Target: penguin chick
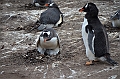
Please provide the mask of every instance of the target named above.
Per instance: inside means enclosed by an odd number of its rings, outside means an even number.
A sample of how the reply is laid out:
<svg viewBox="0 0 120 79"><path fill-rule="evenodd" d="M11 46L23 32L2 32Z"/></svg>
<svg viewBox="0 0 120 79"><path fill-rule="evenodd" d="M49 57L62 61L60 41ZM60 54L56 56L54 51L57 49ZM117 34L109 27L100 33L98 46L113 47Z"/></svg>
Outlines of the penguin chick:
<svg viewBox="0 0 120 79"><path fill-rule="evenodd" d="M104 27L101 23L98 17L98 13L99 11L95 4L93 3L87 3L83 8L78 11L82 12L86 12L84 20L82 27L82 34L83 40L86 50L86 55L90 61L86 62L86 65L92 65L94 60L95 62L97 58L98 59L102 61L106 61L112 65L116 65L118 63L116 62L110 58L109 49L109 43L107 33Z"/></svg>
<svg viewBox="0 0 120 79"><path fill-rule="evenodd" d="M57 3L56 5L53 1L51 4L46 4L44 5L48 7L48 9L47 10L42 13L41 13L39 21L40 22L40 26L38 26L38 30L42 30L46 28L59 27L63 24L63 15L58 6L57 7Z"/></svg>
<svg viewBox="0 0 120 79"><path fill-rule="evenodd" d="M59 39L58 35L53 28L46 28L48 29L44 29L40 35L37 41L37 48L40 53L46 55L44 54L51 55L57 55L60 51L60 46Z"/></svg>

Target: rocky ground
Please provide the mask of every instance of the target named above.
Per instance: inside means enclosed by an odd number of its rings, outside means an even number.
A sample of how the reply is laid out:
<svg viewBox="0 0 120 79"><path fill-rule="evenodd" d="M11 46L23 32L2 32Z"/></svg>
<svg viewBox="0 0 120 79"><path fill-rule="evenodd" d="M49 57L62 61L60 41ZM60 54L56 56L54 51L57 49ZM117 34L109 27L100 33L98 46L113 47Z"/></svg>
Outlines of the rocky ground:
<svg viewBox="0 0 120 79"><path fill-rule="evenodd" d="M85 3L90 2L94 2L97 6L99 9L99 17L102 23L106 25L110 22L110 16L114 14L119 8L120 10L120 1L118 0L73 0L54 0L59 6L60 10L63 12L64 16L64 23L61 27L57 28L56 29L60 38L61 54L60 54L56 56L42 56L37 52L36 47L36 40L39 35L40 32L37 30L29 31L35 26L37 26L36 22L39 18L40 14L44 11L45 11L45 8L37 8L30 5L29 3L32 3L32 0L0 0L0 79L120 79L120 69L119 65L117 66L110 66L109 64L101 62L98 62L93 65L89 66L84 65L85 63L88 59L85 54L85 48L82 40L81 31L81 26L83 21L84 15L84 13L82 13L78 12L79 9L85 5ZM108 33L110 44L110 50L111 58L120 63L120 49L119 51L120 45L120 28L119 30L106 28ZM106 26L109 27L111 26Z"/></svg>

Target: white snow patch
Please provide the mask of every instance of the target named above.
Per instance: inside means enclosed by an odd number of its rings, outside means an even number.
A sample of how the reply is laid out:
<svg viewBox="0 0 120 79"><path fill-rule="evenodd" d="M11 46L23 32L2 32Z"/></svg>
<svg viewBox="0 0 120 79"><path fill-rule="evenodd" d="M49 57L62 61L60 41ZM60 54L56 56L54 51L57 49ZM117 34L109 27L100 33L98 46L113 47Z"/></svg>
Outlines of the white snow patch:
<svg viewBox="0 0 120 79"><path fill-rule="evenodd" d="M69 68L72 73L71 75L66 78L74 78L74 76L75 76L77 72L74 70L70 68Z"/></svg>
<svg viewBox="0 0 120 79"><path fill-rule="evenodd" d="M7 65L1 65L0 67L5 67Z"/></svg>
<svg viewBox="0 0 120 79"><path fill-rule="evenodd" d="M10 51L6 52L1 54L8 54L12 52L13 51Z"/></svg>
<svg viewBox="0 0 120 79"><path fill-rule="evenodd" d="M116 79L117 77L117 75L113 75L110 77L107 78L109 79Z"/></svg>
<svg viewBox="0 0 120 79"><path fill-rule="evenodd" d="M2 74L6 71L1 71L1 75Z"/></svg>
<svg viewBox="0 0 120 79"><path fill-rule="evenodd" d="M52 64L52 68L58 67L58 66L61 62L62 61L57 61L53 63Z"/></svg>
<svg viewBox="0 0 120 79"><path fill-rule="evenodd" d="M11 55L7 55L2 57L1 58L1 59L9 57Z"/></svg>
<svg viewBox="0 0 120 79"><path fill-rule="evenodd" d="M116 68L120 66L113 66L115 67L110 67L112 68L108 67L105 69L99 70L101 71L96 71L92 73L90 73L86 76L91 76L99 73L106 72L116 69Z"/></svg>

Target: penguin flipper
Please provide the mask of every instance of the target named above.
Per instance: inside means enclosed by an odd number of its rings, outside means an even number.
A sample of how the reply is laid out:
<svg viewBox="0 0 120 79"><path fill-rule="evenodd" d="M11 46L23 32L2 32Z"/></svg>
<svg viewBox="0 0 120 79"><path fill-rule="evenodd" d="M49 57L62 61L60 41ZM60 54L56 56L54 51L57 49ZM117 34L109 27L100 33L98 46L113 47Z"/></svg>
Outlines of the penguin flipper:
<svg viewBox="0 0 120 79"><path fill-rule="evenodd" d="M42 48L40 44L40 35L39 37L36 44L37 48L37 49L39 52L40 53L44 55L45 49Z"/></svg>
<svg viewBox="0 0 120 79"><path fill-rule="evenodd" d="M87 25L86 27L86 31L88 34L88 43L89 47L93 54L95 54L94 51L94 37L95 39L94 31L91 25Z"/></svg>

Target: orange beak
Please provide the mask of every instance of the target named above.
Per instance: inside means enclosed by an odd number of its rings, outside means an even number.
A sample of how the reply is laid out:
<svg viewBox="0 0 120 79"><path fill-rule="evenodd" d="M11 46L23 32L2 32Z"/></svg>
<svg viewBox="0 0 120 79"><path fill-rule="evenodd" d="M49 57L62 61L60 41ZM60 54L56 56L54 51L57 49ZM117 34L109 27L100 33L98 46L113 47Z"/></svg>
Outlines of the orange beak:
<svg viewBox="0 0 120 79"><path fill-rule="evenodd" d="M79 12L83 12L85 10L83 8L79 10Z"/></svg>
<svg viewBox="0 0 120 79"><path fill-rule="evenodd" d="M44 41L45 43L47 39L44 39Z"/></svg>
<svg viewBox="0 0 120 79"><path fill-rule="evenodd" d="M44 6L48 7L49 5L47 2Z"/></svg>

